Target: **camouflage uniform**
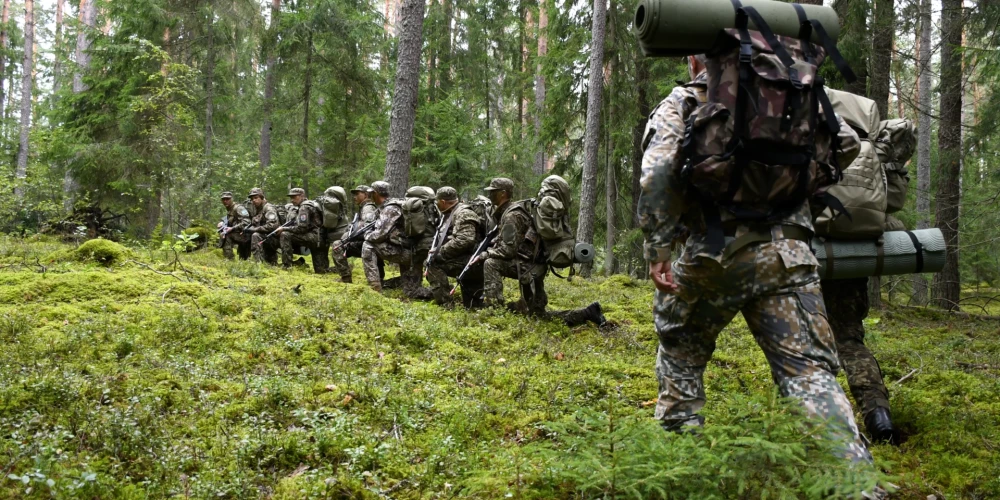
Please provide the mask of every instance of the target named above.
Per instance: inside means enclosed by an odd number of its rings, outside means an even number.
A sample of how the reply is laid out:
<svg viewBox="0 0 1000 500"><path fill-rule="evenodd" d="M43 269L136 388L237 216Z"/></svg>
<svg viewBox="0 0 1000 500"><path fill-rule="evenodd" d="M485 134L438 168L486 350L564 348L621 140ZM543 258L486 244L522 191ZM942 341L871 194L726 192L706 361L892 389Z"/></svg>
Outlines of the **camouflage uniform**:
<svg viewBox="0 0 1000 500"><path fill-rule="evenodd" d="M435 301L439 304L451 303L449 277L458 277L470 259L476 247L485 235L480 216L467 205L459 202L442 215L442 220L438 228L437 238L442 241L427 268L427 276ZM480 262L470 268L461 282L463 302L466 307L473 307L475 297L479 295L483 287L483 267Z"/></svg>
<svg viewBox="0 0 1000 500"><path fill-rule="evenodd" d="M250 231L252 232L251 243L252 252L257 262L265 262L272 265L277 265L277 255L280 244L279 237L274 236L264 241L265 237L279 227L280 222L276 207L270 203L266 202L259 211L252 217Z"/></svg>
<svg viewBox="0 0 1000 500"><path fill-rule="evenodd" d="M332 257L334 262L335 270L340 277L346 281L350 280L352 276L352 267L348 258L351 257L361 257L363 241L356 241L340 245L335 244L336 249L332 253ZM367 200L359 208L358 226L364 226L375 220L378 216L378 209L374 202ZM384 279L384 261L379 257L377 264L380 279ZM344 236L359 228L353 227L349 227Z"/></svg>
<svg viewBox="0 0 1000 500"><path fill-rule="evenodd" d="M322 215L317 205L310 201L306 200L293 210L288 210L288 217L296 220L295 224L283 230L280 234L280 244L282 251L282 265L287 268L292 266L295 250L302 245L314 252L318 249L320 242L320 234ZM314 256L313 262L314 270L319 273L323 272L322 265Z"/></svg>
<svg viewBox="0 0 1000 500"><path fill-rule="evenodd" d="M382 285L378 267L378 259L389 262L398 264L403 284L404 293L411 297L417 295L422 277L418 275L414 277L413 255L408 238L403 234L402 205L402 199L387 199L379 209L379 214L374 227L365 237L361 256L366 278L372 288L381 291Z"/></svg>
<svg viewBox="0 0 1000 500"><path fill-rule="evenodd" d="M228 231L222 241L223 256L227 259L234 259L233 247L245 246L249 241L249 236L244 234L242 231L250 225L250 214L246 207L239 203L234 202L228 210ZM240 248L240 259L245 260L250 256L244 252L250 249L246 249Z"/></svg>
<svg viewBox="0 0 1000 500"><path fill-rule="evenodd" d="M703 374L715 348L716 337L740 311L770 364L773 378L783 396L799 399L807 413L832 420L831 438L845 443L841 455L853 461L872 461L869 453L861 442L849 400L836 380L837 351L821 295L816 260L805 240L812 232L811 213L806 203L785 217L772 221L773 226L754 227L736 223L728 212L721 211L726 235L738 239L746 235L764 235L742 246L730 244L721 254L708 239L698 201L687 196L685 186L674 173L687 118L700 102L698 90L691 87L677 87L652 113L645 132L640 198L638 211L645 238L645 257L651 262L669 262L672 243L690 229L681 256L672 264L676 293L655 292L654 319L660 342L655 369L661 388L655 414L667 429L680 429L687 425L701 425L704 419L696 413L705 405ZM852 162L859 149L857 135L841 121L841 161ZM705 82L704 72L696 83Z"/></svg>

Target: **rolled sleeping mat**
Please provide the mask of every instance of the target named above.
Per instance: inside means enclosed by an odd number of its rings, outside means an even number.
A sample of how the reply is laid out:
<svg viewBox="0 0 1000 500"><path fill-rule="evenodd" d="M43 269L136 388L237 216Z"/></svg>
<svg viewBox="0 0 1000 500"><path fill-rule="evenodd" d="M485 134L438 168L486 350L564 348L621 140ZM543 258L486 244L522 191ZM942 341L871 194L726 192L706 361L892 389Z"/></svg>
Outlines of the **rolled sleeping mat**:
<svg viewBox="0 0 1000 500"><path fill-rule="evenodd" d="M722 47L726 37L720 33L726 29L735 28L736 13L732 0L640 0L634 15L634 29L644 55L648 57L678 57L712 52ZM755 8L776 35L795 37L799 35L801 23L793 4L769 0L741 0L741 5ZM836 41L840 27L836 12L830 7L811 5L801 5L808 19L814 19L818 21L832 40ZM814 30L812 41L818 44L819 40ZM751 29L756 29L751 20Z"/></svg>
<svg viewBox="0 0 1000 500"><path fill-rule="evenodd" d="M812 247L820 265L819 272L821 279L844 279L877 276L934 273L942 270L945 263L945 240L939 228L910 231L888 231L883 234L881 246L876 240L860 241L835 240L816 238L812 240Z"/></svg>
<svg viewBox="0 0 1000 500"><path fill-rule="evenodd" d="M588 263L594 260L595 250L592 244L581 242L575 244L574 253L574 263Z"/></svg>

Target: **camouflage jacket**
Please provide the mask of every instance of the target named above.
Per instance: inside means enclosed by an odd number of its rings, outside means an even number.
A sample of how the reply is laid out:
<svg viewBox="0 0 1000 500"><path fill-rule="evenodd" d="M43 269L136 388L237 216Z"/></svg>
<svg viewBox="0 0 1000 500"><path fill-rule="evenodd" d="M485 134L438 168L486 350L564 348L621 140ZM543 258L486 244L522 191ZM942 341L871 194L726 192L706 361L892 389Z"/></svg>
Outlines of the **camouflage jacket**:
<svg viewBox="0 0 1000 500"><path fill-rule="evenodd" d="M387 199L379 209L378 215L374 227L365 237L365 241L375 244L382 243L387 241L392 243L401 245L406 243L407 239L403 232L403 226L402 199Z"/></svg>
<svg viewBox="0 0 1000 500"><path fill-rule="evenodd" d="M267 234L273 231L279 227L280 223L277 210L275 206L265 201L264 205L258 210L256 214L252 216L251 223L251 227L255 228L255 232L263 233Z"/></svg>
<svg viewBox="0 0 1000 500"><path fill-rule="evenodd" d="M680 159L687 117L705 100L700 89L690 86L677 86L652 112L645 128L641 180L641 193L638 205L639 222L645 236L644 257L651 262L669 262L672 244L690 230L686 245L689 252L721 261L723 254L711 251L704 230L705 225L697 201L690 197L683 182L676 174L675 166ZM838 154L839 162L851 163L860 151L860 143L857 135L839 115L841 150ZM812 216L808 202L780 220L773 221L775 225L797 225L813 231ZM720 213L723 223L734 220L733 215L724 210ZM704 84L707 80L707 73L702 73L692 84ZM739 226L736 237L748 230L748 226Z"/></svg>
<svg viewBox="0 0 1000 500"><path fill-rule="evenodd" d="M288 219L295 218L295 224L287 229L288 232L294 234L307 234L313 232L318 233L322 225L322 213L320 208L313 202L306 200L301 203L298 207L288 209Z"/></svg>
<svg viewBox="0 0 1000 500"><path fill-rule="evenodd" d="M437 252L437 256L443 260L448 260L463 256L467 256L476 249L480 232L481 221L478 214L469 206L462 203L458 203L444 214L442 221L438 228L438 238L443 242ZM444 234L440 234L443 229Z"/></svg>
<svg viewBox="0 0 1000 500"><path fill-rule="evenodd" d="M496 208L493 219L498 220L499 234L487 252L487 257L495 259L508 260L520 259L525 260L531 260L536 250L536 243L537 237L534 233L534 229L530 214L523 207L523 202L509 202L504 205Z"/></svg>
<svg viewBox="0 0 1000 500"><path fill-rule="evenodd" d="M232 207L228 209L227 218L228 216L228 227L231 227L230 232L237 233L250 226L250 213L241 203L233 203Z"/></svg>
<svg viewBox="0 0 1000 500"><path fill-rule="evenodd" d="M359 210L359 219L362 224L367 224L375 220L379 214L379 210L373 201L365 201L361 206Z"/></svg>

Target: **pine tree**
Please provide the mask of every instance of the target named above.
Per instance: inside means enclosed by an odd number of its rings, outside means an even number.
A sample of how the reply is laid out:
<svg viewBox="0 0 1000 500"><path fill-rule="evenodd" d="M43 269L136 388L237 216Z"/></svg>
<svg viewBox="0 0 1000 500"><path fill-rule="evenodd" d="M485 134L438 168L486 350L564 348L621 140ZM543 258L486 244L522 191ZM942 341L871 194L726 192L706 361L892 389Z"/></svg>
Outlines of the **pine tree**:
<svg viewBox="0 0 1000 500"><path fill-rule="evenodd" d="M597 182L596 178L600 135L600 122L602 105L604 44L606 33L606 0L594 0L593 6L591 54L589 67L590 75L589 80L585 135L584 140L585 154L582 178L577 240L583 242L592 243L594 238ZM592 269L592 263L581 265L581 275L588 277Z"/></svg>
<svg viewBox="0 0 1000 500"><path fill-rule="evenodd" d="M421 52L423 40L424 0L404 0L400 14L400 26L395 84L393 97L388 148L384 177L392 186L391 196L401 197L405 192L409 183L411 152L418 95Z"/></svg>
<svg viewBox="0 0 1000 500"><path fill-rule="evenodd" d="M20 205L24 202L24 186L27 176L27 166L30 146L29 139L31 126L32 108L33 75L34 59L33 55L34 45L34 0L25 0L24 56L22 71L21 113L20 120L20 137L15 177L16 181L15 188L15 197Z"/></svg>

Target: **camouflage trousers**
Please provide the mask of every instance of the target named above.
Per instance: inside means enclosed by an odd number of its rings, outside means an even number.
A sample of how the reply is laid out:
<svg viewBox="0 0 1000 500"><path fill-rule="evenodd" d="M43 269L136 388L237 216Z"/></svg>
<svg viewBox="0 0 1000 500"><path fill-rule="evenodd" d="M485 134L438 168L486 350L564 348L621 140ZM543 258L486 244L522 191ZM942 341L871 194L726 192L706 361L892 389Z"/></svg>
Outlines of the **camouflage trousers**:
<svg viewBox="0 0 1000 500"><path fill-rule="evenodd" d="M447 260L437 259L427 268L427 277L435 302L439 304L446 304L451 302L449 277L458 277L472 256L470 254ZM460 282L463 304L467 308L478 306L481 302L481 296L483 292L483 263L477 263L471 267Z"/></svg>
<svg viewBox="0 0 1000 500"><path fill-rule="evenodd" d="M362 252L363 242L355 241L345 244L343 247L332 249L332 257L335 271L341 278L348 279L352 278L352 266L348 257L353 257L358 258L362 256ZM381 258L377 258L377 264L380 280L384 280L384 262Z"/></svg>
<svg viewBox="0 0 1000 500"><path fill-rule="evenodd" d="M678 291L672 294L657 291L654 304L654 319L660 342L656 365L660 389L655 415L667 429L678 429L685 425L701 425L704 419L697 414L706 401L703 377L707 362L711 359L719 334L740 311L770 365L772 376L782 395L800 400L807 414L831 421L830 438L842 443L841 455L853 461L871 461L871 457L861 441L850 402L835 378L838 363L835 342L827 320L817 273L817 263L807 244L798 240L780 239L771 242L749 245L721 263L709 258L692 256L687 248L672 267Z"/></svg>
<svg viewBox="0 0 1000 500"><path fill-rule="evenodd" d="M547 311L548 297L544 287L545 270L543 266L538 266L514 260L487 259L483 267L485 296L485 302L487 306L497 307L503 305L503 281L504 277L518 280L521 296L519 301L505 305L508 309L521 314L549 319L560 319L568 326L573 327L586 323L590 317L585 308L557 311Z"/></svg>
<svg viewBox="0 0 1000 500"><path fill-rule="evenodd" d="M276 265L278 260L279 238L274 236L264 241L266 234L260 233L254 233L251 238L251 250L257 262L264 262L271 265Z"/></svg>
<svg viewBox="0 0 1000 500"><path fill-rule="evenodd" d="M840 363L846 372L849 388L862 414L865 415L877 408L889 409L889 395L878 362L864 343L865 332L863 321L869 310L868 289L868 277L843 280L825 280L821 282L825 305L828 312L830 325L836 342Z"/></svg>
<svg viewBox="0 0 1000 500"><path fill-rule="evenodd" d="M324 274L329 272L330 256L331 246L343 236L344 229L332 229L320 228L319 242L312 256L313 258L314 269L317 274Z"/></svg>
<svg viewBox="0 0 1000 500"><path fill-rule="evenodd" d="M405 295L412 298L428 298L429 294L426 289L421 290L422 278L422 263L410 248L397 244L388 241L374 244L366 241L363 245L361 258L367 281L374 288L381 289L382 279L379 274L378 264L379 258L383 261L397 264L400 269L400 275Z"/></svg>
<svg viewBox="0 0 1000 500"><path fill-rule="evenodd" d="M237 247L237 252L241 260L247 260L250 254L250 250L248 243L251 242L249 238L238 231L235 230L228 233L222 241L222 247L224 258L232 260L234 257L233 247Z"/></svg>
<svg viewBox="0 0 1000 500"><path fill-rule="evenodd" d="M319 245L319 241L320 237L318 232L315 231L301 234L286 232L280 233L280 245L282 252L282 266L287 267L292 266L295 252L299 247L304 246L310 249L311 252L315 252ZM318 263L314 255L313 262L314 271L320 272L319 264L322 264L322 260Z"/></svg>

